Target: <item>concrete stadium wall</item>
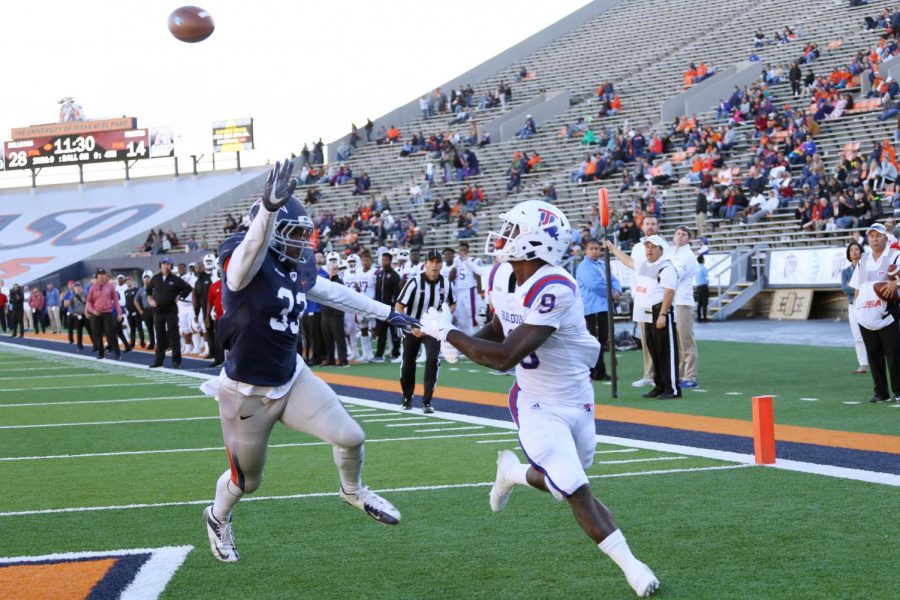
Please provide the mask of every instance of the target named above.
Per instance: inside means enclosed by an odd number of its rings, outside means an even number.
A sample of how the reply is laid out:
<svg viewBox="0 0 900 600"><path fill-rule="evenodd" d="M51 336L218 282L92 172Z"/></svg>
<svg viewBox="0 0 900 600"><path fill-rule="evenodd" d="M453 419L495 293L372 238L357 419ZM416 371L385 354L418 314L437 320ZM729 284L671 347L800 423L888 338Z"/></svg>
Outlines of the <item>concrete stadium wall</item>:
<svg viewBox="0 0 900 600"><path fill-rule="evenodd" d="M261 193L265 179L270 167L264 166L229 173L228 177L233 179L234 187L225 192L211 197L207 202L184 213L175 218L161 223L153 228L166 230L170 228L177 233L183 231L181 223L196 223L210 215L217 213L223 213L224 219L224 209L236 202L249 196ZM135 236L112 246L97 254L90 257L89 260L115 258L124 256L134 251L134 248L144 243L148 232ZM173 179L173 194L177 191L177 185L181 179ZM202 183L201 176L197 176L198 183ZM243 215L234 215L238 220ZM209 176L211 180L216 176Z"/></svg>
<svg viewBox="0 0 900 600"><path fill-rule="evenodd" d="M567 34L583 24L620 4L624 0L595 0L537 33L455 78L433 87L422 94L430 93L438 87L446 91L460 87L470 83L474 86L478 83L511 66L519 63L526 57L555 40ZM420 117L419 101L420 95L406 104L373 120L375 126L373 132L383 125L387 128L393 123L399 127ZM327 162L334 162L338 147L343 144L349 144L349 134L328 143L327 148ZM507 82L513 85L513 95L516 91L515 80ZM360 128L360 136L365 133Z"/></svg>
<svg viewBox="0 0 900 600"><path fill-rule="evenodd" d="M515 138L517 133L524 125L527 115L531 114L535 121L539 130L545 122L563 111L568 109L571 95L568 91L542 94L506 113L501 117L493 120L483 127L479 125L479 134L485 131L490 133L492 142L501 142Z"/></svg>
<svg viewBox="0 0 900 600"><path fill-rule="evenodd" d="M758 62L744 61L733 66L725 67L707 79L684 92L664 102L661 111L661 118L663 122L668 122L679 116L684 116L707 111L717 106L719 102L730 97L735 86L743 87L750 84L758 79L762 68Z"/></svg>

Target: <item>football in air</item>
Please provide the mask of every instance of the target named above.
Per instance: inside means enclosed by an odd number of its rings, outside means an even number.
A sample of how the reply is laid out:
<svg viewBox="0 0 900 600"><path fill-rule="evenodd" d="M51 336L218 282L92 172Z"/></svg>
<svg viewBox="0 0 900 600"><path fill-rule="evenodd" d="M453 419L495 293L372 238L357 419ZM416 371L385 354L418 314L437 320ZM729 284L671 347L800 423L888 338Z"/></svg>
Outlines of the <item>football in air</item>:
<svg viewBox="0 0 900 600"><path fill-rule="evenodd" d="M180 41L188 43L196 43L205 40L214 32L215 26L211 15L203 9L195 6L184 6L173 11L168 18L168 28L172 35Z"/></svg>

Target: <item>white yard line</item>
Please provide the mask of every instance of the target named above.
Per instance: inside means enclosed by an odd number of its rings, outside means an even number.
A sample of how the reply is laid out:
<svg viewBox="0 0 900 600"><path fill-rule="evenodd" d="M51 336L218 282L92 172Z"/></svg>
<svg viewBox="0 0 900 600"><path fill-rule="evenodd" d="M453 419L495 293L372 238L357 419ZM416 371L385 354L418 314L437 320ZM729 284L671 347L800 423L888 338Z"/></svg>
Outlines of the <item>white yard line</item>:
<svg viewBox="0 0 900 600"><path fill-rule="evenodd" d="M626 453L636 452L640 451L636 448L624 448L626 449L606 450L599 450L594 453L596 454L603 454Z"/></svg>
<svg viewBox="0 0 900 600"><path fill-rule="evenodd" d="M145 450L92 453L30 456L12 457L0 457L0 462L72 459L145 455L168 454L202 452L223 451L224 447L220 446L209 447ZM366 444L405 442L427 440L481 437L506 434L502 432L490 432L463 434L424 436L414 436L391 438L374 438L366 439ZM268 449L322 446L331 445L325 442L318 441L314 442L303 442L276 444L269 445Z"/></svg>
<svg viewBox="0 0 900 600"><path fill-rule="evenodd" d="M391 428L396 427L413 427L426 425L426 423L417 422L418 423L403 423L389 424L385 426ZM429 425L439 426L446 425L446 422L436 421L431 423L427 423ZM426 419L431 417L424 417L424 416L420 418ZM436 419L438 417L433 417Z"/></svg>
<svg viewBox="0 0 900 600"><path fill-rule="evenodd" d="M598 442L611 445L661 451L667 453L710 458L751 465L755 462L753 455L680 445L609 436L598 436ZM900 475L780 459L771 468L810 473L825 476L868 482L900 487ZM477 424L509 430L516 430L516 425L510 422L473 416L448 413L441 413L440 418L445 420ZM24 353L21 346L0 341L0 348L7 347L15 351L16 356L23 356L27 353L37 353L62 357L71 360L97 363L95 358L86 356L74 356L68 353L49 350L29 348ZM395 404L342 395L343 402L358 406L400 413L402 408ZM201 380L211 379L216 376L167 369L163 368L158 371ZM128 363L105 363L108 368L129 369L146 373L148 369L142 365L135 365ZM0 387L0 391L34 391L40 388L4 390ZM123 384L105 384L97 387L109 387ZM134 383L128 385L156 385L152 384ZM69 389L66 387L50 389Z"/></svg>
<svg viewBox="0 0 900 600"><path fill-rule="evenodd" d="M64 390L71 390L73 386L55 386L51 387L41 387L19 388L0 388L0 392L22 392L41 391ZM121 383L105 384L81 384L77 387L80 390L95 388L118 387L122 387L126 383ZM138 386L161 385L155 382L139 383L131 383L127 383L128 387Z"/></svg>
<svg viewBox="0 0 900 600"><path fill-rule="evenodd" d="M518 444L519 441L517 437L513 439L493 440L487 440L477 441L476 444L502 443L514 443Z"/></svg>
<svg viewBox="0 0 900 600"><path fill-rule="evenodd" d="M394 422L419 420L420 421L428 418L426 417L422 417L408 416L406 417L375 418L361 419L362 424L363 423Z"/></svg>
<svg viewBox="0 0 900 600"><path fill-rule="evenodd" d="M203 416L199 417L170 418L162 419L143 419L129 420L107 421L45 424L17 425L8 425L0 426L0 430L21 429L53 428L60 427L83 426L112 425L122 424L145 423L177 422L219 419L219 416Z"/></svg>
<svg viewBox="0 0 900 600"><path fill-rule="evenodd" d="M55 370L74 369L86 368L78 365L59 365L57 366L29 367L30 368L16 368L12 369L0 368L0 373L22 372Z"/></svg>
<svg viewBox="0 0 900 600"><path fill-rule="evenodd" d="M463 427L428 429L414 430L414 433L443 432L448 431L470 430L477 429L483 429L483 426L465 426Z"/></svg>
<svg viewBox="0 0 900 600"><path fill-rule="evenodd" d="M0 512L0 517L7 517L119 510L129 510L133 509L207 505L211 502L209 498L198 500L181 501L158 503L132 504L78 507L73 507L18 511ZM697 472L727 470L746 468L747 465L725 465L720 466L618 473L591 475L588 479L596 479ZM379 489L374 491L380 494L447 490L484 487L491 487L494 482L483 482L390 488ZM337 497L337 493L333 491L287 495L267 496L246 496L242 498L242 502L255 501L292 500L328 497Z"/></svg>
<svg viewBox="0 0 900 600"><path fill-rule="evenodd" d="M205 395L187 395L185 396L173 396L123 399L101 400L69 401L43 402L8 404L0 404L0 409L39 406L69 405L96 404L127 403L135 402L182 399L199 399L203 398L212 399Z"/></svg>
<svg viewBox="0 0 900 600"><path fill-rule="evenodd" d="M35 379L63 378L82 377L102 377L117 376L103 371L97 370L93 373L73 374L39 375L31 375L26 378L30 380ZM15 377L0 377L0 380L22 380L22 377L17 376ZM33 388L24 388L25 392L29 389L35 389ZM121 374L121 376L130 376L125 374ZM119 384L120 385L124 385L124 382Z"/></svg>

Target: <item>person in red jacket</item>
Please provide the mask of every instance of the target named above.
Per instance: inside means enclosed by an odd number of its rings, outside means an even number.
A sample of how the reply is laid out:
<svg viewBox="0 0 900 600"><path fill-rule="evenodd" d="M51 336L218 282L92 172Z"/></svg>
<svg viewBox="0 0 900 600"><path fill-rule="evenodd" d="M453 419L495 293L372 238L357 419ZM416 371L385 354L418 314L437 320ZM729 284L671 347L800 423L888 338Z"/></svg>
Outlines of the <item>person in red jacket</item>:
<svg viewBox="0 0 900 600"><path fill-rule="evenodd" d="M2 288L0 288L0 331L5 333L7 330L7 313L8 297L3 292Z"/></svg>
<svg viewBox="0 0 900 600"><path fill-rule="evenodd" d="M217 329L218 321L224 313L222 302L222 283L221 279L216 279L211 285L208 292L208 300L209 314L206 315L206 321L205 325L208 334L209 350L213 358L213 362L209 365L211 369L219 367L224 363L224 351L219 338Z"/></svg>

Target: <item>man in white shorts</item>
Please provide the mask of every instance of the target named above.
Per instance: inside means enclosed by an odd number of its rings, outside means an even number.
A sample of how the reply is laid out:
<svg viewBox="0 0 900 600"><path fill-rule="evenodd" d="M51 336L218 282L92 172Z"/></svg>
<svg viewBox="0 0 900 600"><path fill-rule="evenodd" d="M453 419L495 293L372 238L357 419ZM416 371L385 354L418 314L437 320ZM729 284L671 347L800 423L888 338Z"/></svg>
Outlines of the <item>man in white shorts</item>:
<svg viewBox="0 0 900 600"><path fill-rule="evenodd" d="M555 499L568 502L580 527L623 571L629 584L639 597L650 596L660 585L652 571L634 556L608 509L593 495L585 471L592 463L596 446L594 411L594 391L588 376L599 355L600 344L587 330L577 283L559 264L573 235L566 216L550 203L534 200L520 203L501 216L501 233L489 232L484 252L499 259L488 277L488 294L495 313L492 321L472 337L455 328L448 308L429 311L422 320L422 332L441 340L446 351L456 349L478 363L504 372L515 365L516 379L509 396L509 409L518 428L520 445L529 464L521 464L514 453L505 449L499 453L496 479L489 496L492 511L503 511L515 484L549 492Z"/></svg>

